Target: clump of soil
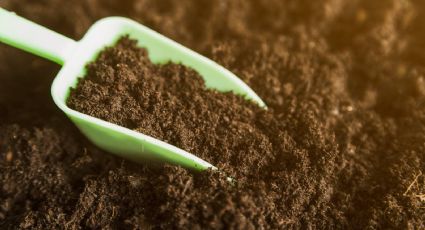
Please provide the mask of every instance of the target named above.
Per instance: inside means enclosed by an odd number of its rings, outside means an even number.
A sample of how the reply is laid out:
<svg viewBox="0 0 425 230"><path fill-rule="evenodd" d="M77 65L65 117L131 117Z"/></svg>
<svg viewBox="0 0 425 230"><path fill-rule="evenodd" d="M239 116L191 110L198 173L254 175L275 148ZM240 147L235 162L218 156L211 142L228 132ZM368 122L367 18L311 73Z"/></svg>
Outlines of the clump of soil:
<svg viewBox="0 0 425 230"><path fill-rule="evenodd" d="M235 73L251 86L269 106L269 112L258 111L256 107L233 96L206 91L222 102L237 102L229 111L253 111L252 115L235 126L235 130L254 131L248 138L263 141L239 146L254 153L267 149L264 158L255 158L252 162L242 158L244 164L253 166L252 172L244 167L233 167L231 160L213 159L219 166L241 178L235 186L230 186L221 175L211 172L194 174L176 166L134 164L101 151L86 140L53 104L48 90L59 67L0 44L0 227L5 228L32 228L36 229L79 228L176 228L184 229L225 228L253 229L258 228L374 228L421 229L425 227L424 177L425 169L425 92L423 44L425 37L422 28L425 5L418 1L399 1L327 0L318 2L293 0L235 0L216 3L212 1L128 0L118 2L114 0L73 1L51 0L36 1L22 0L2 0L0 5L76 39L80 37L96 19L110 15L121 15L133 18L212 58ZM196 80L194 72L169 63L166 68L173 79ZM204 143L177 136L169 139L184 148L200 148ZM191 151L199 155L212 156L217 147L211 150ZM143 57L143 50L129 48L125 52ZM116 79L130 82L129 74L120 72ZM167 139L166 129L158 128L158 137ZM193 130L187 127L184 137L191 137ZM127 122L116 115L114 122ZM246 117L236 112L233 119ZM151 94L152 99L167 96ZM112 67L124 71L132 68ZM239 150L235 145L228 148ZM125 47L132 47L130 41Z"/></svg>

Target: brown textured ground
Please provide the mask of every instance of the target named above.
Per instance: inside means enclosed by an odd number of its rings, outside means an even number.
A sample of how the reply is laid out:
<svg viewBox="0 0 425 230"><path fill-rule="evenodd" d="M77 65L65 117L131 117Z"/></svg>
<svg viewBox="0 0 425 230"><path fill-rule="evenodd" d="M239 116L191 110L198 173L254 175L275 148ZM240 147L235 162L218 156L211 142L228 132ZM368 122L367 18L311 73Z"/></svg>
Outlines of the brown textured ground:
<svg viewBox="0 0 425 230"><path fill-rule="evenodd" d="M109 15L124 15L139 21L212 58L238 75L257 91L273 111L271 119L279 122L267 131L276 134L270 141L273 147L282 146L273 166L268 169L267 180L275 183L255 183L247 179L236 186L230 186L214 174L193 175L180 168L168 166L149 167L130 163L104 153L87 142L53 104L49 95L49 87L59 67L1 44L0 54L0 227L5 228L143 228L189 228L276 228L280 227L307 228L425 228L425 118L424 33L425 4L420 1L395 0L369 1L364 0L288 1L273 0L181 1L125 0L63 1L59 0L27 1L3 0L0 5L75 38L79 38L94 20Z"/></svg>

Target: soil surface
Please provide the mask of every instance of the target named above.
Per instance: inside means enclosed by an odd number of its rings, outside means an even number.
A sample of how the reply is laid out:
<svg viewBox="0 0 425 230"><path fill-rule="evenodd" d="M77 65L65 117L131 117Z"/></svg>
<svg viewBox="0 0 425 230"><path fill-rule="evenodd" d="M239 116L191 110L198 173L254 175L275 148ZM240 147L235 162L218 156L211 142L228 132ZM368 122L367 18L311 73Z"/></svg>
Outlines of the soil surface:
<svg viewBox="0 0 425 230"><path fill-rule="evenodd" d="M236 229L323 228L425 229L425 67L423 21L425 17L425 4L420 1L396 0L371 1L361 0L326 1L272 0L181 1L161 0L115 0L70 1L54 0L32 1L2 0L1 6L76 39L80 38L95 20L110 15L120 15L132 18L215 60L236 74L253 88L270 108L264 111L236 96L205 89L202 81L195 72L176 64L155 66L146 59L146 52L126 38L115 47L106 49L96 62L89 65L88 75L74 92L70 105L89 114L153 135L207 159L228 173L238 177L238 184L230 185L221 174L212 172L194 173L175 166L135 164L104 152L93 146L54 105L49 94L52 80L60 67L4 45L0 45L0 228L67 229L104 228L144 229L231 228Z"/></svg>

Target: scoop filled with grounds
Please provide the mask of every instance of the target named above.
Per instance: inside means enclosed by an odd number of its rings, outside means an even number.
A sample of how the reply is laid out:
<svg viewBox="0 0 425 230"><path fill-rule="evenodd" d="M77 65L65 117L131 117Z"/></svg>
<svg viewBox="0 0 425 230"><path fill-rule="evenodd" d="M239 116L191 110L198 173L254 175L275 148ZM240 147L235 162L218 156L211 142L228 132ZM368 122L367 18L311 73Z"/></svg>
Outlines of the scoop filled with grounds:
<svg viewBox="0 0 425 230"><path fill-rule="evenodd" d="M205 161L179 148L141 133L135 132L71 110L66 106L69 90L78 82L78 76L87 63L98 50L113 42L125 33L131 34L138 41L144 41L143 45L151 52L150 57L153 61L161 63L168 60L172 60L191 67L200 73L205 81L204 84L212 88L226 92L231 91L237 94L244 95L247 100L255 101L262 107L267 107L260 97L241 80L229 71L207 58L183 46L132 20L122 17L110 17L100 20L92 26L83 39L77 42L67 37L50 30L12 12L0 7L0 21L9 22L0 31L0 42L10 45L19 49L24 50L62 65L63 67L53 82L51 90L54 102L80 129L94 144L103 149L129 159L136 161L151 159L173 163L185 167L197 170L215 169L216 167ZM32 39L18 31L24 31L28 34L35 34L37 39ZM110 31L111 27L118 28ZM102 33L104 39L100 40Z"/></svg>

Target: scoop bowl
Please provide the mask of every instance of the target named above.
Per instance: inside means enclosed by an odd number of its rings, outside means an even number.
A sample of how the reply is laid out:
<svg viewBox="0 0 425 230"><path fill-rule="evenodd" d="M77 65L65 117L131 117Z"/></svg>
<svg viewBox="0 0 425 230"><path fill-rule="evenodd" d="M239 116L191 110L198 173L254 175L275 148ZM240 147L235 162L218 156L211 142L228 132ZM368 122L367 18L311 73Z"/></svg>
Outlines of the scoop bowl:
<svg viewBox="0 0 425 230"><path fill-rule="evenodd" d="M94 61L101 50L116 43L120 37L126 35L138 41L138 45L147 49L152 62L158 64L169 62L180 63L197 71L203 78L207 87L216 89L223 92L231 91L255 102L260 106L266 108L265 104L257 94L241 80L231 72L209 59L150 29L132 20L121 17L110 17L102 19L94 24L80 41L75 41L23 18L13 13L0 8L0 41L15 47L32 53L55 62L63 66L53 82L51 89L51 93L55 103L91 142L103 150L137 162L144 162L148 160L161 161L182 166L189 169L202 170L215 167L210 163L186 151L150 136L129 129L79 112L69 108L66 104L71 88L76 87L79 78L85 76L87 63Z"/></svg>

